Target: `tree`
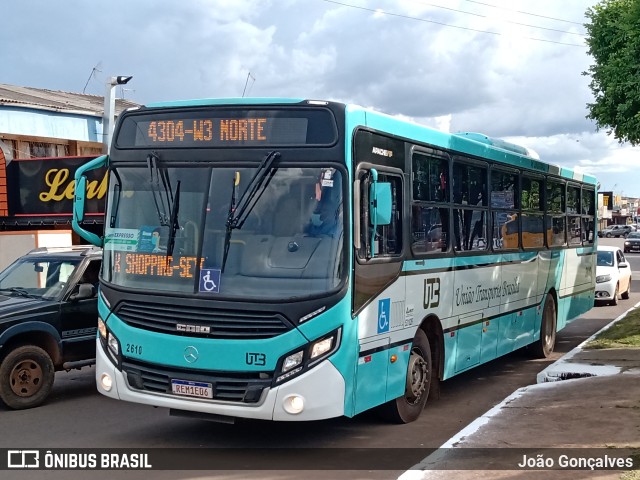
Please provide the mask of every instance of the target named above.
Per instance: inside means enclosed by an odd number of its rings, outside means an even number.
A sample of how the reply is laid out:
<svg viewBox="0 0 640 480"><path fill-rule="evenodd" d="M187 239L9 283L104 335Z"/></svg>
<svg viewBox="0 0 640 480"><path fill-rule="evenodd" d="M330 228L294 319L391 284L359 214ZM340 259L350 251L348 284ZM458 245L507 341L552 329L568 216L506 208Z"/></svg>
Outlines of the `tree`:
<svg viewBox="0 0 640 480"><path fill-rule="evenodd" d="M621 144L626 141L634 145L640 144L640 0L604 0L586 11L586 15L590 22L586 24L589 53L595 61L583 75L591 76L590 88L595 98L595 102L587 104L589 111L587 118L594 120L598 129L606 127L608 135L612 133Z"/></svg>

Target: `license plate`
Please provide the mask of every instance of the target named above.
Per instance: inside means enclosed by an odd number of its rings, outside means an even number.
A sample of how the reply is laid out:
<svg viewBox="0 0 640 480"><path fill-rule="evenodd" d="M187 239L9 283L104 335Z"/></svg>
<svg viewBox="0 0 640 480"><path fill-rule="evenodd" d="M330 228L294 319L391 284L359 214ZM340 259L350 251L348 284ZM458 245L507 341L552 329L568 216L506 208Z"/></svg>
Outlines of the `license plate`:
<svg viewBox="0 0 640 480"><path fill-rule="evenodd" d="M190 381L187 380L171 379L172 393L177 395L194 397L199 398L206 398L213 399L213 385L209 383Z"/></svg>

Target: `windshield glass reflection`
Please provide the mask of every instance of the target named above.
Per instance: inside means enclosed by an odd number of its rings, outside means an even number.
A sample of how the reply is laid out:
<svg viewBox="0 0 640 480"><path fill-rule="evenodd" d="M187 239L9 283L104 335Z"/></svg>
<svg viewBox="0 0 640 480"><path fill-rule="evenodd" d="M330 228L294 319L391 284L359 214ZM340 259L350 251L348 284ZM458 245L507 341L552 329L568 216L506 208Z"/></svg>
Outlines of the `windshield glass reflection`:
<svg viewBox="0 0 640 480"><path fill-rule="evenodd" d="M32 258L23 258L0 273L0 295L21 296L51 300L59 298L63 292L69 279L80 261L68 260L47 260Z"/></svg>
<svg viewBox="0 0 640 480"><path fill-rule="evenodd" d="M343 279L343 224L342 173L334 168L298 168L273 166L256 190L248 193L256 200L243 208L241 221L237 221L235 203L242 199L256 173L256 168L160 168L160 183L144 168L120 168L111 176L105 237L104 278L107 282L132 288L169 291L228 298L287 299L320 294L336 289Z"/></svg>

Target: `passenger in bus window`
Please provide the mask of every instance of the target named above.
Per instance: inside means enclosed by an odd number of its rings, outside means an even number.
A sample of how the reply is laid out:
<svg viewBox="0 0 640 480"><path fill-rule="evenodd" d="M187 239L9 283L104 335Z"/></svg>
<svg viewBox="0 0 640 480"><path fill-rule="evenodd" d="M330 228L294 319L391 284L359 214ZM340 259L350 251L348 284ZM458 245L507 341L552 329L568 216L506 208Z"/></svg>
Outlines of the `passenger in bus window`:
<svg viewBox="0 0 640 480"><path fill-rule="evenodd" d="M316 187L316 195L317 203L314 209L309 223L305 229L305 233L312 236L323 235L328 235L333 236L337 229L341 220L341 175L332 168L323 169L321 177Z"/></svg>
<svg viewBox="0 0 640 480"><path fill-rule="evenodd" d="M464 224L463 210L457 207L454 211L453 233L454 237L454 249L458 251L462 250L461 239L461 232L467 231ZM455 204L467 204L466 198L463 195L460 182L456 182L455 177L453 180L453 200Z"/></svg>
<svg viewBox="0 0 640 480"><path fill-rule="evenodd" d="M473 229L469 238L469 241L466 247L467 250L471 250L474 249L473 244L475 238L477 237L479 241L479 244L484 235L483 234L484 213L480 210L474 210L471 217L471 224ZM480 191L477 198L477 206L482 206L482 193Z"/></svg>

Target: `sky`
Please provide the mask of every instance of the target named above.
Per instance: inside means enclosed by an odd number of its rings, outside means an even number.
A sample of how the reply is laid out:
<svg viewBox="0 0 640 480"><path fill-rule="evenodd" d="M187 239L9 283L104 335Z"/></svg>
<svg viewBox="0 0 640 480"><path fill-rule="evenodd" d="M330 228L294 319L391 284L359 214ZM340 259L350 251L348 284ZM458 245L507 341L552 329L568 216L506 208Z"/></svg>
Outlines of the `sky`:
<svg viewBox="0 0 640 480"><path fill-rule="evenodd" d="M85 0L24 0L3 2L0 35L0 83L104 96L108 77L133 74L133 80L117 90L117 95L142 104L158 101L218 97L288 97L332 100L353 103L450 132L477 132L511 141L535 150L544 161L595 175L604 191L640 198L640 179L634 166L640 163L640 148L620 143L587 119L587 104L594 100L584 73L593 62L585 43L585 11L599 2L592 0L340 0L111 0L105 3Z"/></svg>

